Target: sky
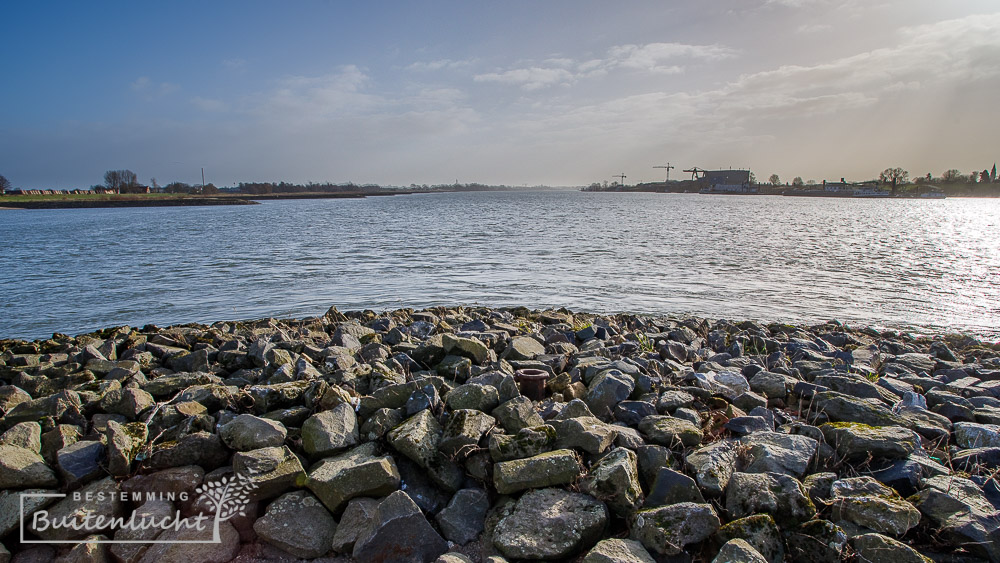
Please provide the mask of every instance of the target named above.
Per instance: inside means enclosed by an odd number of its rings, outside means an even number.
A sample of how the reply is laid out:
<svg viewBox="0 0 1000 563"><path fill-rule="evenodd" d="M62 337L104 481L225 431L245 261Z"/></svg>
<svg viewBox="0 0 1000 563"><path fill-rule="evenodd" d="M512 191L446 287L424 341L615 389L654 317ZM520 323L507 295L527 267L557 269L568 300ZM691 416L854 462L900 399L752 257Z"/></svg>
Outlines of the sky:
<svg viewBox="0 0 1000 563"><path fill-rule="evenodd" d="M749 168L759 177L868 180L887 167L903 167L913 176L988 169L1000 156L997 121L1000 86L1000 4L994 0L848 0L508 1L218 2L5 2L0 5L0 171L15 187L68 189L100 184L105 170L128 168L142 181L200 183L203 166L207 180L223 188L242 181L347 182L397 185L475 182L514 185L585 185L625 174L627 183L662 180L669 161L672 178L690 177L683 168Z"/></svg>

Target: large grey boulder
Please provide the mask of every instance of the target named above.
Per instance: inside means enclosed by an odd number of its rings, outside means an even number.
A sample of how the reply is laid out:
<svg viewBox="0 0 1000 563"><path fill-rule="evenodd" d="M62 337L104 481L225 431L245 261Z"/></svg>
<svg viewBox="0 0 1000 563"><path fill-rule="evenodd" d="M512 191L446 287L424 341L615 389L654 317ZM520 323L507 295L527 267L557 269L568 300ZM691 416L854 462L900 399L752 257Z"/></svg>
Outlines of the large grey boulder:
<svg viewBox="0 0 1000 563"><path fill-rule="evenodd" d="M232 465L234 472L247 478L253 483L254 487L250 494L251 501L261 500L277 496L298 485L305 473L300 461L286 445L281 447L268 447L234 454L232 458Z"/></svg>
<svg viewBox="0 0 1000 563"><path fill-rule="evenodd" d="M107 446L107 469L110 474L117 477L125 477L130 473L131 465L146 443L148 436L148 428L144 423L138 422L129 423L122 425L113 420L109 420L104 435Z"/></svg>
<svg viewBox="0 0 1000 563"><path fill-rule="evenodd" d="M635 382L632 376L615 369L601 372L590 382L587 393L584 399L591 411L598 417L608 417L615 405L628 398L635 388Z"/></svg>
<svg viewBox="0 0 1000 563"><path fill-rule="evenodd" d="M635 516L630 537L641 542L647 549L666 556L675 556L683 552L685 546L703 541L712 536L720 528L720 520L711 505L686 502L639 511Z"/></svg>
<svg viewBox="0 0 1000 563"><path fill-rule="evenodd" d="M994 447L1000 447L1000 425L992 424L982 424L967 422L956 422L953 426L955 437L955 441L959 447L966 449L971 448Z"/></svg>
<svg viewBox="0 0 1000 563"><path fill-rule="evenodd" d="M566 558L591 547L601 538L608 521L608 513L604 504L591 496L549 488L530 491L524 494L499 521L494 529L493 538L494 545L506 557L513 559L540 559L549 560Z"/></svg>
<svg viewBox="0 0 1000 563"><path fill-rule="evenodd" d="M647 437L650 442L672 448L691 447L699 445L704 437L701 429L689 421L669 416L654 415L643 418L639 424L639 430Z"/></svg>
<svg viewBox="0 0 1000 563"><path fill-rule="evenodd" d="M445 402L449 408L453 410L472 409L486 412L490 412L499 405L499 394L497 388L491 385L480 383L466 383L451 390L445 397Z"/></svg>
<svg viewBox="0 0 1000 563"><path fill-rule="evenodd" d="M313 495L305 491L294 491L282 495L269 504L266 513L253 524L253 528L257 535L267 542L295 556L308 559L319 557L330 551L337 526L333 517Z"/></svg>
<svg viewBox="0 0 1000 563"><path fill-rule="evenodd" d="M358 421L354 410L349 403L342 403L329 410L318 413L308 418L302 425L301 436L303 448L310 456L319 457L325 457L353 446L359 442L359 432Z"/></svg>
<svg viewBox="0 0 1000 563"><path fill-rule="evenodd" d="M851 538L850 543L859 560L865 563L932 563L931 559L921 554L911 547L895 539L876 533L868 533Z"/></svg>
<svg viewBox="0 0 1000 563"><path fill-rule="evenodd" d="M562 420L552 420L548 422L557 432L556 447L561 448L576 448L591 454L596 455L606 450L614 441L617 435L615 427L605 423L593 416L583 416Z"/></svg>
<svg viewBox="0 0 1000 563"><path fill-rule="evenodd" d="M572 483L582 472L578 459L572 450L561 449L544 453L532 457L501 462L494 464L494 486L499 494L509 494L531 488L541 488Z"/></svg>
<svg viewBox="0 0 1000 563"><path fill-rule="evenodd" d="M431 561L448 550L448 544L427 521L417 505L404 491L396 491L388 496L380 503L367 528L357 539L351 556L360 563L394 561Z"/></svg>
<svg viewBox="0 0 1000 563"><path fill-rule="evenodd" d="M746 378L738 372L732 371L726 371L714 372L711 371L707 372L694 372L695 381L698 386L711 392L722 396L731 401L745 393L751 391L750 385Z"/></svg>
<svg viewBox="0 0 1000 563"><path fill-rule="evenodd" d="M779 525L796 524L812 518L816 513L816 508L806 494L802 484L794 478L787 475L775 473L738 473L733 474L726 488L726 510L731 518L741 518L755 514L765 513L771 515Z"/></svg>
<svg viewBox="0 0 1000 563"><path fill-rule="evenodd" d="M838 480L831 485L832 501L832 513L835 520L844 520L880 533L895 536L901 536L920 522L920 513L913 505L899 497L894 491L870 477L858 477Z"/></svg>
<svg viewBox="0 0 1000 563"><path fill-rule="evenodd" d="M905 420L885 407L877 406L866 400L853 397L832 391L822 391L813 395L812 402L812 411L825 413L831 421L838 422L858 423L873 426L906 426Z"/></svg>
<svg viewBox="0 0 1000 563"><path fill-rule="evenodd" d="M30 487L53 487L58 485L58 480L51 468L49 468L40 454L29 449L10 445L0 445L0 489L12 489Z"/></svg>
<svg viewBox="0 0 1000 563"><path fill-rule="evenodd" d="M523 428L540 426L546 423L535 410L532 401L526 397L522 396L517 396L503 403L491 412L492 415L503 428L509 433L514 433Z"/></svg>
<svg viewBox="0 0 1000 563"><path fill-rule="evenodd" d="M788 434L775 432L761 432L751 434L741 439L741 443L747 447L745 455L747 459L746 467L742 470L747 473L759 473L768 472L781 473L799 478L806 474L809 464L818 449L818 441L805 435Z"/></svg>
<svg viewBox="0 0 1000 563"><path fill-rule="evenodd" d="M375 453L375 443L368 443L334 457L326 458L310 469L306 485L323 503L335 515L346 502L356 497L368 496L379 497L387 495L398 489L401 483L399 471L391 456L386 455L380 456Z"/></svg>
<svg viewBox="0 0 1000 563"><path fill-rule="evenodd" d="M784 560L785 551L784 546L785 542L782 534L773 518L767 514L757 514L750 516L736 519L722 526L716 535L716 540L723 543L737 539L744 540L770 563L779 563Z"/></svg>
<svg viewBox="0 0 1000 563"><path fill-rule="evenodd" d="M557 439L555 428L550 425L544 425L535 427L522 428L513 435L506 434L492 433L489 439L489 449L492 459L497 462L534 456L551 450Z"/></svg>
<svg viewBox="0 0 1000 563"><path fill-rule="evenodd" d="M203 431L199 431L184 436L175 442L167 444L161 444L153 453L148 460L149 467L156 469L194 465L199 466L209 471L224 465L229 458L229 452L225 447L218 435Z"/></svg>
<svg viewBox="0 0 1000 563"><path fill-rule="evenodd" d="M0 445L6 445L15 446L31 450L37 453L41 453L41 439L42 433L40 424L37 422L22 422L15 425L1 435L0 436Z"/></svg>
<svg viewBox="0 0 1000 563"><path fill-rule="evenodd" d="M339 553L351 553L358 537L366 531L377 510L379 503L377 499L365 497L359 497L351 500L347 503L332 541L333 550Z"/></svg>
<svg viewBox="0 0 1000 563"><path fill-rule="evenodd" d="M705 493L715 496L721 496L728 484L734 472L737 459L737 448L738 442L733 440L722 440L704 446L686 455L685 463L695 476L695 480Z"/></svg>
<svg viewBox="0 0 1000 563"><path fill-rule="evenodd" d="M102 465L106 457L106 447L98 440L87 440L73 443L57 452L57 461L60 474L64 481L72 485L85 484L104 475Z"/></svg>
<svg viewBox="0 0 1000 563"><path fill-rule="evenodd" d="M733 539L725 543L719 551L712 563L769 563L752 545L742 539Z"/></svg>
<svg viewBox="0 0 1000 563"><path fill-rule="evenodd" d="M637 462L637 456L633 451L622 448L618 448L603 457L591 467L588 473L581 482L581 490L597 498L604 500L610 510L621 516L626 517L635 512L643 504L643 493L639 482Z"/></svg>
<svg viewBox="0 0 1000 563"><path fill-rule="evenodd" d="M247 451L260 448L282 446L288 431L282 423L248 414L241 414L222 426L219 430L220 437L227 446L236 451Z"/></svg>
<svg viewBox="0 0 1000 563"><path fill-rule="evenodd" d="M461 337L450 334L444 334L442 338L442 343L445 353L459 355L470 359L477 365L483 365L489 358L489 348L481 341L475 338L471 338Z"/></svg>
<svg viewBox="0 0 1000 563"><path fill-rule="evenodd" d="M387 438L391 445L398 451L422 467L427 468L436 456L443 429L429 410L422 410L406 420L400 425L388 433Z"/></svg>
<svg viewBox="0 0 1000 563"><path fill-rule="evenodd" d="M480 411L468 409L453 411L444 428L438 447L440 451L446 455L466 454L476 447L483 435L495 425L495 418Z"/></svg>
<svg viewBox="0 0 1000 563"><path fill-rule="evenodd" d="M600 541L593 547L581 561L581 563L656 563L652 557L640 542L633 540L613 538Z"/></svg>
<svg viewBox="0 0 1000 563"><path fill-rule="evenodd" d="M532 360L541 355L545 354L545 349L543 345L533 338L524 336L513 337L507 344L507 348L503 351L503 358L509 361L519 361Z"/></svg>
<svg viewBox="0 0 1000 563"><path fill-rule="evenodd" d="M454 494L448 505L437 514L435 518L445 538L460 545L466 544L473 540L483 531L486 514L490 507L488 495L482 489L463 489Z"/></svg>
<svg viewBox="0 0 1000 563"><path fill-rule="evenodd" d="M920 438L914 431L898 426L888 426L876 427L863 424L845 422L847 423L827 423L820 426L827 443L834 447L839 455L850 461L863 460L869 458L904 459L920 448Z"/></svg>

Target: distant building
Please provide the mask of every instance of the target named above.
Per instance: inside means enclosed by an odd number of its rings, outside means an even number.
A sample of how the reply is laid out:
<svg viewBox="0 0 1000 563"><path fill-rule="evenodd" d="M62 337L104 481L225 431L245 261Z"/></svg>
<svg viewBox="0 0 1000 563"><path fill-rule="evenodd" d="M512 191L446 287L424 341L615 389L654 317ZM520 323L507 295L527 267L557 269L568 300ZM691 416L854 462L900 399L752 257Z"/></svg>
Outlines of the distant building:
<svg viewBox="0 0 1000 563"><path fill-rule="evenodd" d="M712 193L757 193L757 187L751 184L750 177L751 173L750 170L703 170L701 180L704 187L701 191Z"/></svg>
<svg viewBox="0 0 1000 563"><path fill-rule="evenodd" d="M151 189L149 186L137 185L133 185L131 186L123 186L120 190L120 194L147 194L151 193Z"/></svg>

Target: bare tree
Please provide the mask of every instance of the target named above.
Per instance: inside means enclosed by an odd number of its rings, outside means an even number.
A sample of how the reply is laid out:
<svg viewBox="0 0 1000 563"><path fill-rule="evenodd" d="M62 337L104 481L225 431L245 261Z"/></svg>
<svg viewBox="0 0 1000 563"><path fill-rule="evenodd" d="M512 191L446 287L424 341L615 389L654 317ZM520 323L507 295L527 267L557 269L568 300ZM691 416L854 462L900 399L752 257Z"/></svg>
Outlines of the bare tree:
<svg viewBox="0 0 1000 563"><path fill-rule="evenodd" d="M0 176L0 194L12 189L12 186L8 179L1 175Z"/></svg>
<svg viewBox="0 0 1000 563"><path fill-rule="evenodd" d="M770 175L769 179L769 183L774 186L776 186L780 184L780 178L778 174L775 173Z"/></svg>
<svg viewBox="0 0 1000 563"><path fill-rule="evenodd" d="M950 169L945 171L942 175L942 181L949 183L957 182L961 179L963 175L959 170L955 169Z"/></svg>
<svg viewBox="0 0 1000 563"><path fill-rule="evenodd" d="M110 170L106 172L104 176L105 186L109 189L116 193L121 193L123 188L127 189L138 185L137 176L133 171L127 170Z"/></svg>
<svg viewBox="0 0 1000 563"><path fill-rule="evenodd" d="M802 186L803 184L803 180L801 176L795 176L797 177L793 178L792 185L795 186Z"/></svg>
<svg viewBox="0 0 1000 563"><path fill-rule="evenodd" d="M879 176L879 181L883 183L896 185L899 184L906 183L908 176L908 172L900 167L888 168L881 172Z"/></svg>

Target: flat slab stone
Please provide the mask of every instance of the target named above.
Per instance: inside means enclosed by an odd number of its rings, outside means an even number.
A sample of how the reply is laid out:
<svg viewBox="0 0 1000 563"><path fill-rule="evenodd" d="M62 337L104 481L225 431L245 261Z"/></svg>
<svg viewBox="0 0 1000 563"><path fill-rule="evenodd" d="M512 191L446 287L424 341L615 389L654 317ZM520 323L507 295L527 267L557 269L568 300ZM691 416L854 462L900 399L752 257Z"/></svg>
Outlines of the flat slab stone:
<svg viewBox="0 0 1000 563"><path fill-rule="evenodd" d="M576 456L572 450L562 449L527 458L495 463L494 468L494 484L498 494L509 494L527 489L549 487L555 485L572 483L580 474L582 470Z"/></svg>

